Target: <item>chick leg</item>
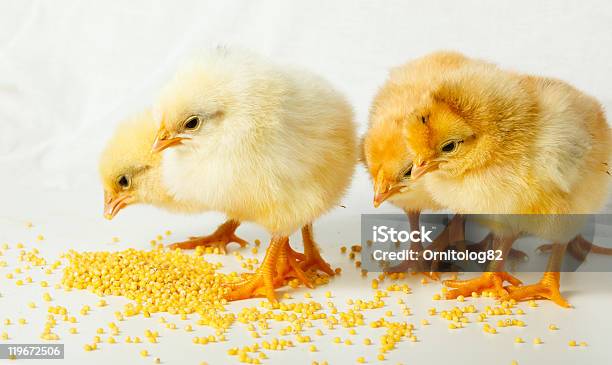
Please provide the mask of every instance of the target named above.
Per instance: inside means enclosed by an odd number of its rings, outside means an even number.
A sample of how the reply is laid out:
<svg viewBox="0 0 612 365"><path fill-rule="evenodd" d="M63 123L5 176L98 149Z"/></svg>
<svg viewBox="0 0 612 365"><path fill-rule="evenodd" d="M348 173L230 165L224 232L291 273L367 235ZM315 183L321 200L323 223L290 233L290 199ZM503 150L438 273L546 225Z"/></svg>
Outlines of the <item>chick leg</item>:
<svg viewBox="0 0 612 365"><path fill-rule="evenodd" d="M313 269L318 270L325 272L328 276L333 276L334 272L330 265L321 257L320 252L318 248L316 243L313 238L312 227L311 223L302 227L301 231L303 240L304 247L304 251L305 259L301 266L303 270Z"/></svg>
<svg viewBox="0 0 612 365"><path fill-rule="evenodd" d="M490 232L487 236L480 241L476 243L469 245L465 247L468 251L475 252L482 252L488 250L493 242L494 234ZM528 255L524 252L517 249L511 248L508 254L508 259L515 261L525 261L528 259Z"/></svg>
<svg viewBox="0 0 612 365"><path fill-rule="evenodd" d="M570 307L569 303L564 299L560 292L560 272L562 260L566 249L567 244L562 244L554 243L551 255L548 262L546 271L539 283L531 285L516 287L508 287L509 293L505 298L514 299L518 301L523 300L537 298L546 298L565 308Z"/></svg>
<svg viewBox="0 0 612 365"><path fill-rule="evenodd" d="M294 276L301 280L307 286L312 287L312 286L297 263L298 258L290 247L286 236L274 236L271 241L261 265L254 274L248 276L248 278L239 282L225 285L231 289L226 298L231 301L252 298L252 297L263 296L267 297L270 302L276 303L277 301L274 291L275 287L283 285L286 279Z"/></svg>
<svg viewBox="0 0 612 365"><path fill-rule="evenodd" d="M226 248L229 243L234 242L238 243L242 247L248 246L248 242L242 239L235 234L236 229L240 226L240 221L229 219L221 225L211 234L207 236L193 237L186 241L175 243L169 246L172 249L178 248L183 249L191 249L200 246L217 248L220 253L226 253Z"/></svg>
<svg viewBox="0 0 612 365"><path fill-rule="evenodd" d="M507 295L507 291L503 287L504 282L507 281L514 285L520 285L521 281L508 273L503 271L504 261L494 261L489 264L488 271L483 273L480 277L467 280L448 280L444 281L445 285L454 289L447 292L446 299L453 299L459 296L469 296L474 292L481 294L486 291L493 292L497 297L501 297ZM502 257L506 258L516 237L500 237L496 236L494 239L494 248L502 251Z"/></svg>
<svg viewBox="0 0 612 365"><path fill-rule="evenodd" d="M440 234L436 238L429 247L430 250L438 252L444 251L451 245L461 244L465 239L465 222L463 216L456 213ZM439 267L440 262L437 260L433 260L431 264L431 271L437 272Z"/></svg>
<svg viewBox="0 0 612 365"><path fill-rule="evenodd" d="M581 262L585 260L587 255L590 253L608 255L612 255L612 248L599 246L587 240L580 235L568 243L567 248L568 253ZM539 246L536 250L541 253L549 253L552 251L554 244L546 244Z"/></svg>
<svg viewBox="0 0 612 365"><path fill-rule="evenodd" d="M407 272L412 270L415 274L419 273L433 280L439 280L441 274L437 272L431 272L422 258L422 253L424 248L421 242L415 242L410 245L410 250L419 253L419 260L416 262L409 260L407 260L396 266L391 268L393 272ZM406 210L410 227L410 230L417 230L420 226L420 211L410 210Z"/></svg>

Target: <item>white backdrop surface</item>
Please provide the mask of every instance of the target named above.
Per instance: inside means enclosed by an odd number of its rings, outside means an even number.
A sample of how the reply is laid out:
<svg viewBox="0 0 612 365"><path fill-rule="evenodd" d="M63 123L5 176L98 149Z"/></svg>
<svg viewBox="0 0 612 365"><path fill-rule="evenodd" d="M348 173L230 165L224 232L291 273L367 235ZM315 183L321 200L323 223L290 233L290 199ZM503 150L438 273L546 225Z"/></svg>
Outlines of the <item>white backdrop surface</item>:
<svg viewBox="0 0 612 365"><path fill-rule="evenodd" d="M159 87L174 69L175 65L195 50L221 44L247 47L281 62L304 66L325 76L346 94L355 107L358 121L364 126L371 97L384 80L390 67L435 50L454 49L522 71L558 77L597 97L606 105L612 105L612 64L609 60L612 52L612 10L608 1L461 1L246 1L37 1L0 1L0 162L14 168L11 180L37 187L42 182L46 187L68 189L87 187L97 182L95 167L98 154L117 121L152 101Z"/></svg>
<svg viewBox="0 0 612 365"><path fill-rule="evenodd" d="M370 101L391 67L435 50L453 49L520 71L558 77L597 97L606 107L612 107L612 4L608 1L350 1L84 1L0 0L0 189L0 241L34 240L23 231L23 222L33 220L37 231L47 234L49 243L43 252L56 256L70 248L98 250L110 248L93 242L106 242L114 235L130 238L130 246L144 248L152 236L170 227L180 237L213 228L220 220L218 213L195 217L180 217L146 207L129 208L110 223L102 221L102 196L97 174L97 157L114 127L123 118L151 103L158 89L181 61L196 50L221 44L251 48L279 62L300 65L322 74L350 98L363 133ZM509 364L516 357L523 364L537 364L551 359L562 364L600 362L611 357L603 330L612 326L609 317L595 319L592 313L605 312L612 302L611 275L583 276L575 274L566 281L570 300L579 306L570 312L545 303L546 314L535 319L534 331L522 333L528 342L534 333L544 333L548 322L556 321L593 343L586 351L567 354L566 337L550 340L550 346L516 352L511 334L503 340L484 339L477 328L460 339L442 328L429 333L429 340L396 355L392 361L413 364L456 362ZM359 212L397 212L389 205L374 211L371 205L371 185L361 168L343 204L349 208L331 213L318 223L318 239L333 264L351 268L338 254L333 242L354 243L359 239ZM161 351L164 363L197 364L204 359L212 364L229 362L225 351L190 349L189 338L179 341L167 334ZM63 342L73 346L66 359L76 364L88 361L109 363L149 362L126 350L103 351L96 357L86 357L80 349L85 339L71 344L67 334ZM308 364L314 360L355 361L332 347L318 357L305 354L305 346L271 360ZM22 303L6 299L15 289L0 281L0 315L23 312ZM359 276L335 280L330 288L338 293L338 303L355 294L352 286ZM424 313L437 286L420 288L422 297L410 297ZM266 237L259 228L247 225L244 235L250 240ZM38 338L38 329L24 330L14 340L22 342ZM73 294L65 301L78 306L81 300ZM98 326L94 322L82 324L84 333ZM172 348L181 350L186 358L173 358ZM27 289L32 296L38 295L36 288ZM444 341L447 351L440 351L440 343ZM115 245L111 249L122 249L127 245ZM90 303L94 296L83 294ZM136 323L137 329L147 325Z"/></svg>

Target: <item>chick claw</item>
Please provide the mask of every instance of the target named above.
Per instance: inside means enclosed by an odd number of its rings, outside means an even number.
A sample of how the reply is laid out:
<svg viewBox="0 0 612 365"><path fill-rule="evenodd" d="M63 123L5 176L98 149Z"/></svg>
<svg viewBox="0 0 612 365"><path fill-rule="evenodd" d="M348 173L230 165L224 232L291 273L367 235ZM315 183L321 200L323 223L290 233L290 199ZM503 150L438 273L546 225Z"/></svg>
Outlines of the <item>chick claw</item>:
<svg viewBox="0 0 612 365"><path fill-rule="evenodd" d="M305 257L304 261L300 265L302 270L306 271L314 269L315 271L319 270L325 273L330 276L333 276L335 273L330 264L328 263L322 258L318 249L313 250L315 251L306 251Z"/></svg>
<svg viewBox="0 0 612 365"><path fill-rule="evenodd" d="M270 268L262 268L255 273L250 275L249 279L235 283L226 284L225 286L229 288L230 292L226 296L226 300L233 301L247 299L259 296L266 296L271 303L276 303L277 301L274 291L274 281L272 273L267 270Z"/></svg>
<svg viewBox="0 0 612 365"><path fill-rule="evenodd" d="M545 272L539 283L525 286L513 287L512 286L508 287L508 292L503 298L507 300L512 299L519 301L538 298L544 298L552 301L562 307L566 308L570 307L570 305L560 292L560 272Z"/></svg>
<svg viewBox="0 0 612 365"><path fill-rule="evenodd" d="M523 283L518 279L506 272L485 272L480 277L467 280L446 280L442 283L448 287L455 288L446 293L446 299L454 299L461 295L464 296L469 296L474 292L480 294L484 291L491 291L495 293L497 297L505 297L508 293L503 285L506 280L512 285L517 286Z"/></svg>
<svg viewBox="0 0 612 365"><path fill-rule="evenodd" d="M219 252L225 254L227 251L227 245L233 242L237 243L242 247L246 247L249 243L242 239L235 234L235 231L240 223L232 220L229 220L217 228L217 230L210 235L207 236L191 237L186 241L175 243L169 246L172 249L193 249L199 246L217 248Z"/></svg>

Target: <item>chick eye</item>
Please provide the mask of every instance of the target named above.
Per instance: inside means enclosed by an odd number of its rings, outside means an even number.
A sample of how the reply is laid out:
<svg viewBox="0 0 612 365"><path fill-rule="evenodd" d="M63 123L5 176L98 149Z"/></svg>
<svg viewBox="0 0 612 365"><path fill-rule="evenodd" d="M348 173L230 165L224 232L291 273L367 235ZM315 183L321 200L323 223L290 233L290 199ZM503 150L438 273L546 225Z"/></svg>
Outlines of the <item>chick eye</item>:
<svg viewBox="0 0 612 365"><path fill-rule="evenodd" d="M412 165L410 165L410 167L404 172L403 176L404 178L408 178L411 177L412 169Z"/></svg>
<svg viewBox="0 0 612 365"><path fill-rule="evenodd" d="M450 153L456 150L458 143L457 141L451 141L442 145L441 150L442 152L446 153Z"/></svg>
<svg viewBox="0 0 612 365"><path fill-rule="evenodd" d="M130 185L131 183L130 178L125 175L123 175L118 178L117 183L122 189L127 189Z"/></svg>
<svg viewBox="0 0 612 365"><path fill-rule="evenodd" d="M188 118L187 118L184 123L184 129L187 130L191 131L195 130L199 128L201 124L201 120L199 116L192 116Z"/></svg>

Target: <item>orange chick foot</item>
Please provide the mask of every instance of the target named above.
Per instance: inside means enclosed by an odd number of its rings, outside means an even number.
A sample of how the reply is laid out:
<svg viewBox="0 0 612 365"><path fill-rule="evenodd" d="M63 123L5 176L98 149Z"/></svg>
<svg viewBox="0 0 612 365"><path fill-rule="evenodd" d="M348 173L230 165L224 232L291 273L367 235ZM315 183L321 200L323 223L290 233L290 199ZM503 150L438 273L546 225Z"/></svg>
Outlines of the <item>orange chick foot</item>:
<svg viewBox="0 0 612 365"><path fill-rule="evenodd" d="M300 267L299 262L301 255L291 249L288 243L288 237L273 239L266 253L266 255L261 265L255 273L248 275L245 280L235 283L225 285L230 288L230 292L226 296L227 300L232 301L264 296L272 303L277 303L275 288L282 286L291 278L297 278L305 285L312 288L313 286Z"/></svg>
<svg viewBox="0 0 612 365"><path fill-rule="evenodd" d="M333 276L335 273L330 264L325 261L321 256L318 250L308 253L305 255L305 259L301 264L301 268L306 271L308 270L321 271L325 273L330 276Z"/></svg>
<svg viewBox="0 0 612 365"><path fill-rule="evenodd" d="M506 272L485 272L479 277L467 280L447 280L443 282L447 287L454 288L446 293L446 299L454 299L460 296L471 296L473 292L480 294L486 291L494 293L497 297L502 297L508 294L503 285L506 281L513 285L520 285L521 281L513 276Z"/></svg>
<svg viewBox="0 0 612 365"><path fill-rule="evenodd" d="M306 275L301 265L305 262L306 256L293 250L287 242L281 249L279 255L278 262L276 266L276 276L274 280L275 286L283 286L288 278L296 278L309 288L314 288L314 286Z"/></svg>
<svg viewBox="0 0 612 365"><path fill-rule="evenodd" d="M521 301L531 299L543 298L548 299L561 306L566 308L570 307L570 305L560 292L560 272L545 272L540 282L532 285L513 287L508 287L509 293L503 297L506 299L513 299L517 301Z"/></svg>
<svg viewBox="0 0 612 365"><path fill-rule="evenodd" d="M193 249L197 247L211 247L218 250L219 253L225 254L227 251L227 245L233 242L237 243L242 247L248 246L248 242L242 239L235 234L235 231L240 223L236 221L229 220L217 228L215 232L208 236L192 237L189 240L175 243L169 246L172 249Z"/></svg>
<svg viewBox="0 0 612 365"><path fill-rule="evenodd" d="M226 296L226 300L233 301L247 299L264 296L272 303L276 303L277 301L274 290L274 276L265 272L266 269L260 268L256 273L249 275L249 278L237 283L225 284L231 290Z"/></svg>

